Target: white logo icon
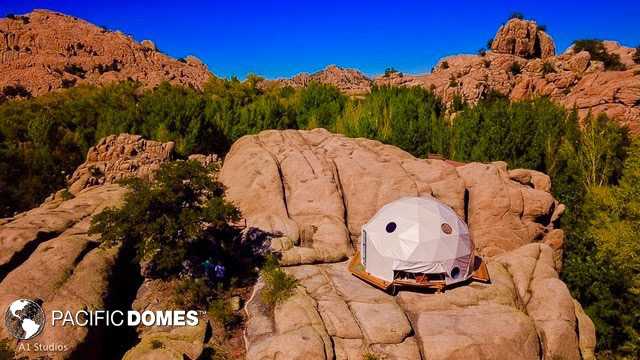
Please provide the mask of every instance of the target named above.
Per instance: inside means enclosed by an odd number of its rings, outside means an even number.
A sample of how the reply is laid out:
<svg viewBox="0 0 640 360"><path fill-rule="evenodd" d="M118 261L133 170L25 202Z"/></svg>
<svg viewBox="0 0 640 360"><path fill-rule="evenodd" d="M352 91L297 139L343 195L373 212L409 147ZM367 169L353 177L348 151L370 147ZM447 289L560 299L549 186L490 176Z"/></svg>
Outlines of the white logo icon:
<svg viewBox="0 0 640 360"><path fill-rule="evenodd" d="M33 338L40 334L45 324L45 318L44 313L39 304L31 300L25 299L19 299L11 303L5 314L5 326L11 335L20 340L28 340Z"/></svg>

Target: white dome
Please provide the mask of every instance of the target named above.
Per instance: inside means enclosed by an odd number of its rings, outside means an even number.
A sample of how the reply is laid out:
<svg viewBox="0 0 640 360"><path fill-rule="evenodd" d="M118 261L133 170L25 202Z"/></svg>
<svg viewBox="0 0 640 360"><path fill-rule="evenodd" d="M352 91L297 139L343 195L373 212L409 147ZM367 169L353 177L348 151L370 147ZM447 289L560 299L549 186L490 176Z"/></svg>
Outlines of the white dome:
<svg viewBox="0 0 640 360"><path fill-rule="evenodd" d="M395 270L419 273L445 273L448 284L464 280L470 275L470 266L474 251L474 246L469 234L468 227L450 207L432 197L404 197L382 207L363 228L362 247L363 261L367 270L373 274L382 272L386 281ZM391 267L391 269L380 269L380 267ZM370 264L367 259L373 260Z"/></svg>

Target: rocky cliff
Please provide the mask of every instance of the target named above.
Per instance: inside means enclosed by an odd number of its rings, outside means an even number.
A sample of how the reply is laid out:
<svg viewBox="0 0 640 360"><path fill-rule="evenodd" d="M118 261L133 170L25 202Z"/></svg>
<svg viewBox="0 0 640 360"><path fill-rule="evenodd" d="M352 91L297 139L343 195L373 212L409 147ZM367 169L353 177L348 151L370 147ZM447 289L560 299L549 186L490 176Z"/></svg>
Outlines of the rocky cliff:
<svg viewBox="0 0 640 360"><path fill-rule="evenodd" d="M19 94L24 91L33 96L40 95L56 89L70 87L81 84L101 84L130 79L138 81L151 88L164 81L200 89L211 75L204 64L194 57L176 60L160 52L152 42L147 40L138 43L128 35L121 32L104 29L74 17L46 10L35 10L29 14L12 16L0 19L0 90L9 87Z"/></svg>
<svg viewBox="0 0 640 360"><path fill-rule="evenodd" d="M300 286L292 298L270 310L261 300L261 282L246 307L248 319L245 337L248 359L278 358L359 359L369 353L392 359L545 358L592 359L595 342L594 327L558 276L562 256L563 233L553 225L565 208L550 196L550 179L542 173L522 169L510 170L502 162L461 164L439 159L418 159L395 147L364 139L350 139L319 129L311 131L266 131L237 140L225 160L219 179L228 187L228 197L239 206L249 226L255 226L275 234L271 245L282 253L282 262L288 265L287 271L299 280ZM488 262L491 284L474 283L437 294L403 291L395 298L358 280L348 272L346 260L357 246L361 226L383 205L402 196L432 196L449 205L468 222L478 250Z"/></svg>

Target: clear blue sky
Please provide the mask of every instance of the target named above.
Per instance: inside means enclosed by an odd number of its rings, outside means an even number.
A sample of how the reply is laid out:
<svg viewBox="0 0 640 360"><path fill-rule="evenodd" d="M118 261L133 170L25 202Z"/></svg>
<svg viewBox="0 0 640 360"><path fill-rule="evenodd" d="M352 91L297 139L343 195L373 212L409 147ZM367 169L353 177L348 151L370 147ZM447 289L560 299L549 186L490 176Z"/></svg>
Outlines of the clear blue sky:
<svg viewBox="0 0 640 360"><path fill-rule="evenodd" d="M0 14L28 12L35 8L45 8L73 15L97 24L133 35L137 40L150 39L163 51L177 58L192 54L203 60L216 75L226 77L233 75L243 78L251 72L270 78L288 77L302 71L312 72L331 64L356 68L370 75L382 73L387 66L408 73L425 73L443 56L460 53L474 53L492 37L501 23L514 11L519 11L547 26L559 51L563 51L574 39L585 38L613 39L630 46L640 45L640 1L560 1L452 1L404 0L320 1L310 0L282 1L202 0L156 1L112 0L101 1L61 0L0 0Z"/></svg>

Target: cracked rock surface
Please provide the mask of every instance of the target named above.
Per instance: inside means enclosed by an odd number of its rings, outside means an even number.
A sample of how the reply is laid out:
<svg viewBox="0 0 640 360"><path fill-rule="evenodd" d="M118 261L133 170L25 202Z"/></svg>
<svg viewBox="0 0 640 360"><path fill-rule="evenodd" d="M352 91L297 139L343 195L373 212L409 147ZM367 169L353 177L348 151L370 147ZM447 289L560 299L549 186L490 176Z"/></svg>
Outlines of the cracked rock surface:
<svg viewBox="0 0 640 360"><path fill-rule="evenodd" d="M227 195L241 210L248 226L257 227L277 235L271 245L281 252L286 271L300 281L294 296L271 309L261 301L262 282L258 284L245 308L248 318L245 339L248 359L360 359L368 353L390 359L466 359L470 358L567 359L592 359L595 340L593 324L572 298L566 286L558 277L563 245L563 232L552 225L565 208L550 195L550 179L543 173L521 169L509 170L503 162L462 164L444 160L416 158L398 148L367 139L351 139L319 129L310 131L267 131L241 138L234 145L225 160L220 177L227 187ZM473 283L449 289L441 294L402 291L394 297L353 277L347 269L347 260L357 245L361 226L383 205L403 196L432 196L449 205L468 222L478 251L485 256L491 278L491 284Z"/></svg>

